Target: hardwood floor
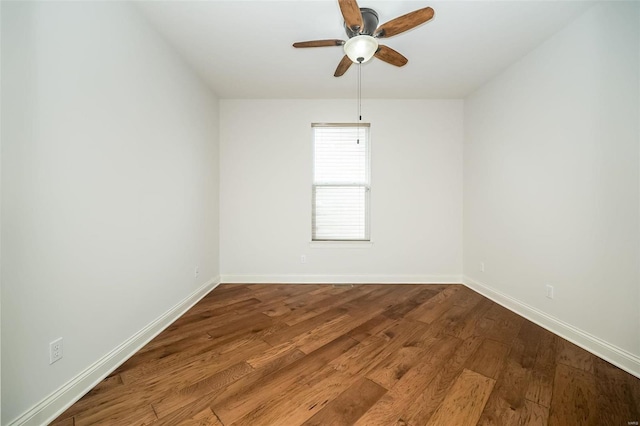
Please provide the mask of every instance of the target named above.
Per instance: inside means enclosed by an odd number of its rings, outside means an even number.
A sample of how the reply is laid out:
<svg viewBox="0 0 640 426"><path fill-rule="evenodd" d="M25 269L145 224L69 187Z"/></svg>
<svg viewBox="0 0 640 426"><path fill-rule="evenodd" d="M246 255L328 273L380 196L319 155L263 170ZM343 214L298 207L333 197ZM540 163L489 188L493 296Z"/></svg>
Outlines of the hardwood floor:
<svg viewBox="0 0 640 426"><path fill-rule="evenodd" d="M55 425L342 425L627 425L640 420L640 380L460 285L221 285L54 421Z"/></svg>

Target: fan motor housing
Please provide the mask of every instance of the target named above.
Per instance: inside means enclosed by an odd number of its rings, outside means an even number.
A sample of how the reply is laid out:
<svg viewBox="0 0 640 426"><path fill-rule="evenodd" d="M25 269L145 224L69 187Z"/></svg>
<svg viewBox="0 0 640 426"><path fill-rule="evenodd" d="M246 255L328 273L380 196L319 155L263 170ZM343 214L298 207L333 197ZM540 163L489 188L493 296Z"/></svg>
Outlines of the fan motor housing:
<svg viewBox="0 0 640 426"><path fill-rule="evenodd" d="M345 30L349 38L354 37L358 35L368 35L373 36L374 31L378 28L379 18L377 13L375 10L368 8L360 8L361 13L363 21L363 28L360 29L360 31L354 31L345 24L344 23Z"/></svg>

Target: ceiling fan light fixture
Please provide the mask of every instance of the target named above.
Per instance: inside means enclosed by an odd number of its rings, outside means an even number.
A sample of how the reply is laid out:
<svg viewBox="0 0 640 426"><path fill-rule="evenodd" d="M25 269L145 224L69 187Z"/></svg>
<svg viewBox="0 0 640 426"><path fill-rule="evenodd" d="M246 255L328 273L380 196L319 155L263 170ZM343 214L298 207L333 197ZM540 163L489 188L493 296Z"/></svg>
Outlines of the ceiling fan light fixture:
<svg viewBox="0 0 640 426"><path fill-rule="evenodd" d="M347 40L343 47L346 55L355 63L363 63L369 61L374 55L378 49L378 43L376 39L369 35L358 35Z"/></svg>

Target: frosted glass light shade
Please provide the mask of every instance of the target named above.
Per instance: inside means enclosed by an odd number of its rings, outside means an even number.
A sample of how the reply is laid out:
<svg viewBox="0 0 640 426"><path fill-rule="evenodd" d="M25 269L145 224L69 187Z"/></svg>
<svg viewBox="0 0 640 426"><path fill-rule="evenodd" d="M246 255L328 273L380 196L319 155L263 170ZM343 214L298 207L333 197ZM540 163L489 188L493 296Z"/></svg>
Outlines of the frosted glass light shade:
<svg viewBox="0 0 640 426"><path fill-rule="evenodd" d="M349 39L343 46L345 53L354 63L365 62L370 60L378 49L378 42L374 37L367 35L359 35Z"/></svg>

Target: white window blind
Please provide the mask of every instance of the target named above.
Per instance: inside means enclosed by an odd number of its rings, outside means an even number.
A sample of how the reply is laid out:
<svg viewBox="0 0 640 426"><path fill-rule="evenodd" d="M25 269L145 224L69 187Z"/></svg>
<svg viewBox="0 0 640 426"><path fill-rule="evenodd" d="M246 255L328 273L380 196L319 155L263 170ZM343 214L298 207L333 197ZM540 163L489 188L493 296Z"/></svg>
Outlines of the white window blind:
<svg viewBox="0 0 640 426"><path fill-rule="evenodd" d="M312 124L313 136L314 169L312 203L312 241L369 241L370 154L369 133L369 123L361 124Z"/></svg>

